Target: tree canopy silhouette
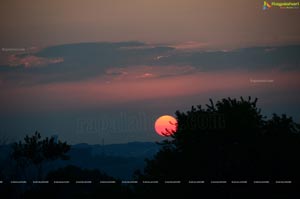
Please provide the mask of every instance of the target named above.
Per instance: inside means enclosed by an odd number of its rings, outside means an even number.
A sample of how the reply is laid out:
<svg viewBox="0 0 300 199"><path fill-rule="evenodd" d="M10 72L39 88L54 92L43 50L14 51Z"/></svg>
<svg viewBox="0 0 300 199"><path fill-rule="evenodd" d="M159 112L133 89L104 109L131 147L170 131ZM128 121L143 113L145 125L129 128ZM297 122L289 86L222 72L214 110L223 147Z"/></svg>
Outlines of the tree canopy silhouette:
<svg viewBox="0 0 300 199"><path fill-rule="evenodd" d="M300 132L299 124L294 123L293 119L285 115L279 116L274 114L272 118L268 119L261 114L261 110L257 108L257 99L252 100L250 96L247 100L241 97L240 99L223 99L214 104L212 99L205 109L201 106L193 107L185 113L178 111L176 113L178 124L176 133L173 135L171 140L167 140L161 143L162 148L152 160L146 160L146 166L143 172L137 172L136 177L140 180L180 180L184 182L192 180L257 180L261 179L276 180L288 180L299 179L300 158L299 154L300 150Z"/></svg>
<svg viewBox="0 0 300 199"><path fill-rule="evenodd" d="M65 142L61 142L60 140L56 141L54 137L42 139L40 133L36 132L31 136L25 135L24 142L20 141L13 144L12 147L13 149L12 154L12 158L16 160L20 165L25 167L31 164L37 167L38 171L38 178L41 178L42 166L42 162L58 159L68 160L68 156L65 154L70 150L70 146Z"/></svg>

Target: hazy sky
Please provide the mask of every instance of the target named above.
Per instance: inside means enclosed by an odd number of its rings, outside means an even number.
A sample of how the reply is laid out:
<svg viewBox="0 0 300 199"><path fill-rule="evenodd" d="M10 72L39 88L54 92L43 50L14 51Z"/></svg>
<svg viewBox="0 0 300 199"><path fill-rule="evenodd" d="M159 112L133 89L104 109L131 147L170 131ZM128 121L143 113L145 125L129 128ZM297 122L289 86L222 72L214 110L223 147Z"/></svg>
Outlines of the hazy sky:
<svg viewBox="0 0 300 199"><path fill-rule="evenodd" d="M212 1L204 0L24 0L2 0L0 4L0 13L1 35L0 43L2 47L17 47L40 46L68 43L103 41L125 41L130 40L157 43L180 43L190 41L196 41L206 45L220 47L255 46L255 45L296 43L300 41L299 10L282 10L274 8L266 11L262 10L263 0L252 1L248 0L216 0Z"/></svg>
<svg viewBox="0 0 300 199"><path fill-rule="evenodd" d="M176 110L186 111L193 105L206 104L210 98L217 100L226 97L250 96L259 98L258 104L265 114L284 113L293 116L296 121L300 123L300 77L300 9L288 10L274 8L262 11L263 1L251 0L203 1L197 0L20 0L1 0L0 8L0 140L3 135L18 141L26 134L31 134L37 129L47 136L57 134L63 139L71 143L84 142L98 144L104 139L106 144L135 141L157 141L163 139L154 132L153 126L156 118L164 114L173 115Z"/></svg>
<svg viewBox="0 0 300 199"><path fill-rule="evenodd" d="M299 90L300 80L300 45L271 47L258 47L239 49L228 51L195 50L189 49L194 43L179 46L179 48L164 46L155 46L137 42L130 42L110 43L87 43L60 45L37 50L28 49L24 52L2 52L3 57L0 67L0 87L1 91L0 100L0 133L18 139L26 134L38 130L47 135L57 134L64 139L72 143L85 142L99 144L104 138L106 143L115 143L135 141L155 141L163 139L156 134L153 127L156 118L164 114L173 115L176 110L186 111L193 105L206 104L209 98L216 100L226 97L250 96L259 98L259 107L263 108L263 113L269 115L274 112L280 114L285 113L294 117L296 121L300 121L300 94Z"/></svg>

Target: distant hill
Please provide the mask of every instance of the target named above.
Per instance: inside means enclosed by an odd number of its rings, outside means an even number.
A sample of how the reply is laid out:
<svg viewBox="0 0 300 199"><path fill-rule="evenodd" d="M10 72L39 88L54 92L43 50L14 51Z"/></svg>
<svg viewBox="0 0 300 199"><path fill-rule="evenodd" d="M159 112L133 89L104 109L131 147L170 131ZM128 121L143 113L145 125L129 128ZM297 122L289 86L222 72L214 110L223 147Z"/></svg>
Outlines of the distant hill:
<svg viewBox="0 0 300 199"><path fill-rule="evenodd" d="M72 145L71 149L68 153L70 159L66 161L59 160L52 162L46 163L44 166L44 174L50 171L69 165L74 165L83 168L94 169L98 169L103 172L107 173L107 174L116 178L125 179L131 179L133 172L138 169L143 169L145 164L145 158L150 158L158 152L160 146L155 143L149 142L132 142L124 144L100 145L91 145L84 143ZM6 164L10 151L10 147L7 145L0 147L1 152L0 161L0 165Z"/></svg>
<svg viewBox="0 0 300 199"><path fill-rule="evenodd" d="M116 156L119 157L149 157L153 155L157 152L158 152L159 147L157 144L150 142L129 142L131 143L122 144L100 145L91 145L83 143L74 145L71 148L70 154L76 151L85 149L86 150L90 150L91 154L94 155Z"/></svg>

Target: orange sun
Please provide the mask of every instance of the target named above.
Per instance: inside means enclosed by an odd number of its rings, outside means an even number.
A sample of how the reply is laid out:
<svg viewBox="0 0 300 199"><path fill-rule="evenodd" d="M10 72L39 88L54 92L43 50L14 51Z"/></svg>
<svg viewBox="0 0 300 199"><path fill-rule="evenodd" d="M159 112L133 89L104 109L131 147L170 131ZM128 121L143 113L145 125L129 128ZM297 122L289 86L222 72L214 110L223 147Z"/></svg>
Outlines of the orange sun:
<svg viewBox="0 0 300 199"><path fill-rule="evenodd" d="M158 118L155 123L155 130L159 135L164 136L170 136L175 133L175 132L177 128L177 121L174 117L167 115L165 115Z"/></svg>

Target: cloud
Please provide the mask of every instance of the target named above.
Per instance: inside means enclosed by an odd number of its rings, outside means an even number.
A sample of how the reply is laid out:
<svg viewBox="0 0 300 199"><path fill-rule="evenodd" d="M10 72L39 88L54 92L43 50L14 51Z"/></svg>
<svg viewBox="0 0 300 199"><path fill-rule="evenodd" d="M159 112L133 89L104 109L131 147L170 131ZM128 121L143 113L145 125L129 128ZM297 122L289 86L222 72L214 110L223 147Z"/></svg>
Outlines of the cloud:
<svg viewBox="0 0 300 199"><path fill-rule="evenodd" d="M197 68L202 71L214 71L238 69L239 70L248 70L252 71L267 70L277 69L280 70L300 70L300 58L299 54L300 50L300 45L296 45L294 46L263 47L257 47L238 49L230 51L200 51L186 52L186 51L175 53L169 56L162 59L157 60L157 64L164 65L170 65L174 64L179 65L188 65L193 66Z"/></svg>
<svg viewBox="0 0 300 199"><path fill-rule="evenodd" d="M45 66L49 64L55 64L63 62L65 60L62 58L44 58L31 55L27 56L24 56L20 57L15 55L11 55L8 59L8 65L12 67L21 66L19 65L26 67L24 68L29 68Z"/></svg>
<svg viewBox="0 0 300 199"><path fill-rule="evenodd" d="M138 79L161 78L173 76L178 76L190 74L194 73L197 70L193 67L189 66L157 66L150 65L146 66L131 66L122 68L118 68L116 67L107 69L105 78L109 78L110 80L111 81L116 80L120 81L125 80L133 81L137 79Z"/></svg>
<svg viewBox="0 0 300 199"><path fill-rule="evenodd" d="M172 45L169 46L172 47L178 50L197 50L202 49L209 46L207 45L209 44L195 41L188 41L186 42L180 43Z"/></svg>
<svg viewBox="0 0 300 199"><path fill-rule="evenodd" d="M154 74L150 73L145 73L139 76L137 76L137 78L146 79L146 78L150 78L154 77Z"/></svg>
<svg viewBox="0 0 300 199"><path fill-rule="evenodd" d="M228 51L220 50L216 51L196 50L190 51L203 44L196 42L188 42L174 46L147 44L139 42L102 42L98 43L80 43L52 46L30 52L19 53L8 56L0 67L0 79L3 84L12 83L25 85L40 84L46 84L60 82L68 82L85 81L95 78L106 78L108 82L117 79L142 79L161 78L170 76L183 75L199 71L206 72L214 71L213 72L233 70L246 71L268 71L273 70L286 71L299 71L300 67L300 45L288 46L266 47L257 47L238 49Z"/></svg>

